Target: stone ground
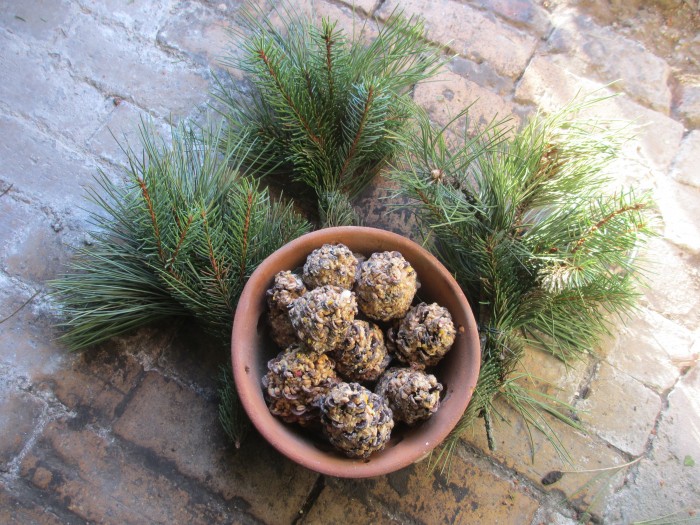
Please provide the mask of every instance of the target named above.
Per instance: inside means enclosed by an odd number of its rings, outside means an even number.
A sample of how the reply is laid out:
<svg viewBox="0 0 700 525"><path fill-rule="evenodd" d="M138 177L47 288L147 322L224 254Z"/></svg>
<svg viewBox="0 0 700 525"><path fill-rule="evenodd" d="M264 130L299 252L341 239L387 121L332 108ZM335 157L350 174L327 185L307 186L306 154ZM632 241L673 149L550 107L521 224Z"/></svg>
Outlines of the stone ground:
<svg viewBox="0 0 700 525"><path fill-rule="evenodd" d="M538 108L552 111L581 90L622 93L592 110L600 117L632 119L641 126L617 169L627 183L652 191L659 206L661 236L651 243L649 281L638 312L590 358L569 368L536 354L524 365L533 375L555 382L559 397L581 408L587 435L552 422L574 461L567 465L541 436L529 434L505 406L495 424L496 450L489 453L482 428L475 428L458 448L449 477L428 473L421 463L387 476L361 481L325 478L289 462L259 439L250 439L240 452L228 446L217 424L215 386L216 359L205 351L193 355L198 343L189 330L165 326L140 331L80 355L68 354L55 340L56 309L46 297L46 280L57 276L75 248L90 242L82 192L99 170L117 178L124 159L112 135L135 140L139 119L150 118L165 130L169 121L198 116L209 101L213 74L240 6L237 0L8 0L0 3L0 365L0 523L272 523L503 523L528 524L700 522L700 291L700 66L699 16L697 1L356 0L358 17L381 23L396 6L425 17L428 38L457 55L436 81L417 86L413 95L439 122L471 102L478 120L510 116L520 120ZM314 13L336 18L351 28L351 0L316 1ZM552 470L567 470L559 482L544 486L541 479ZM539 380L535 386L553 394L554 388Z"/></svg>

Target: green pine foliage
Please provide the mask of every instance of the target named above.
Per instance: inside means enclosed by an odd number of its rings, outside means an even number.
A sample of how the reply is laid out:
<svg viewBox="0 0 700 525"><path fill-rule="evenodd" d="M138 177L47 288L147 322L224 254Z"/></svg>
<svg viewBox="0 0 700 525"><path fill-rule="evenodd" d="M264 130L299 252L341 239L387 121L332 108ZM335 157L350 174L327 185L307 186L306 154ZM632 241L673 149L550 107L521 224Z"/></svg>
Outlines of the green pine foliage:
<svg viewBox="0 0 700 525"><path fill-rule="evenodd" d="M242 23L244 30L235 34L235 52L226 57L223 63L244 73L249 83L243 87L230 78L228 82L219 81L215 95L221 104L221 112L227 123L229 134L226 141L238 142L241 136L250 137L248 164L254 165L263 159L272 166L279 177L286 177L304 188L294 197L301 197L310 190L316 194L319 222L324 226L358 223L350 202L368 183L395 151L397 134L404 128L411 113L406 93L414 84L431 76L439 65L439 52L425 41L421 22L398 15L391 16L379 30L378 36L369 44L364 44L353 35L348 36L334 23L324 19L320 27L292 12L284 5L272 12L283 20L281 30L275 27L267 14L252 8Z"/></svg>
<svg viewBox="0 0 700 525"><path fill-rule="evenodd" d="M220 133L195 131L182 125L173 129L171 145L167 145L147 126L142 127L140 146L143 154L125 147L128 163L125 183L116 183L103 174L98 180L98 188L91 190L91 199L97 209L91 215L95 228L92 245L80 250L66 274L49 284L64 316L61 340L72 350L82 349L161 319L176 316L191 316L222 343L222 356L227 355L234 311L246 280L257 266L272 252L310 229L308 223L292 211L291 206L272 201L267 191L253 178L241 175L240 160L248 156L248 140L230 144L224 155L218 151ZM232 417L239 414L231 379L228 375L222 386L222 400L230 405L221 408L226 432L239 438L246 418Z"/></svg>
<svg viewBox="0 0 700 525"><path fill-rule="evenodd" d="M488 429L495 397L502 395L520 412L529 424L544 432L559 449L556 434L541 415L545 412L576 427L568 406L522 386L513 371L528 348L540 348L567 362L591 351L608 330L611 316L626 314L635 303L638 272L637 250L651 233L649 199L624 190L610 193L605 169L618 155L622 134L601 123L570 118L574 113L597 100L584 100L550 116L539 115L517 132L502 122L494 123L477 133L463 132L459 141L451 140L453 126L435 127L425 115L419 116L415 132L404 135L405 153L394 175L402 190L416 200L418 218L429 234L433 248L454 274L470 302L479 327L482 352L482 368L472 402L443 449L443 459L448 456L460 434L479 417L485 417Z"/></svg>

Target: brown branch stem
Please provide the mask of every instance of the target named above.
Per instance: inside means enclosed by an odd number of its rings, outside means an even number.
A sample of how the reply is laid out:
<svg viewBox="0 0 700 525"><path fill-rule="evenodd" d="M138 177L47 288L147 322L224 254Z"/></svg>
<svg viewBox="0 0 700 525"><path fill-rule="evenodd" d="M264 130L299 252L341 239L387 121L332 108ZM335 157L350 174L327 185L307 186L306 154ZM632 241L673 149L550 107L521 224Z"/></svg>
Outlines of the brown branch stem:
<svg viewBox="0 0 700 525"><path fill-rule="evenodd" d="M193 215L189 215L187 224L186 224L184 229L183 229L177 245L171 257L169 262L169 266L173 265L178 254L184 242L184 240L194 219ZM179 218L177 221L179 226Z"/></svg>
<svg viewBox="0 0 700 525"><path fill-rule="evenodd" d="M302 116L289 95L284 88L269 58L263 49L258 50L258 55L265 65L277 88L289 106L312 140L321 147L323 147L323 141L317 136L313 132L308 122Z"/></svg>
<svg viewBox="0 0 700 525"><path fill-rule="evenodd" d="M630 211L637 211L645 207L642 203L637 203L632 205L624 206L612 212L600 220L587 231L577 242L572 250L572 254L577 252L581 247L591 236L594 233L615 217Z"/></svg>
<svg viewBox="0 0 700 525"><path fill-rule="evenodd" d="M374 88L370 86L358 128L345 161L340 172L340 178L344 174L352 159L355 156L357 147L366 123L368 113L374 98Z"/></svg>
<svg viewBox="0 0 700 525"><path fill-rule="evenodd" d="M253 197L252 191L249 191L247 198L247 207L243 230L242 251L241 255L240 276L242 280L245 276L246 266L247 252L249 240L249 235L250 219L252 211Z"/></svg>
<svg viewBox="0 0 700 525"><path fill-rule="evenodd" d="M147 205L151 219L157 244L159 255L162 263L166 262L162 246L160 232L151 197L145 182L143 179L137 179L142 192L143 197Z"/></svg>

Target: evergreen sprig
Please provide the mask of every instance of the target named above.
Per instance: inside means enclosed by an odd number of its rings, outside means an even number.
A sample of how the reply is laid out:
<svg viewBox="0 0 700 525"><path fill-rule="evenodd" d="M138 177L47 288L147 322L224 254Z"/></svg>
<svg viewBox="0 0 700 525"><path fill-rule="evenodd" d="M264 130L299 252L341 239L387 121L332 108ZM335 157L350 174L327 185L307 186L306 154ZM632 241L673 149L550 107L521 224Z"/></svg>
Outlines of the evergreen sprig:
<svg viewBox="0 0 700 525"><path fill-rule="evenodd" d="M174 316L191 316L222 343L222 356L226 355L236 304L245 282L255 268L272 252L310 229L308 223L293 212L291 206L275 202L254 178L241 175L240 160L248 157L249 141L243 139L237 143L229 143L229 149L222 155L218 150L220 132L196 130L182 125L173 129L169 146L147 126L142 126L140 146L143 150L141 154L128 147L123 148L128 160L125 183L116 183L103 174L98 179L98 187L89 192L96 209L90 216L95 227L92 245L79 250L65 275L49 284L64 316L62 340L72 350L82 349L157 320ZM242 418L222 418L227 433L240 437ZM222 401L232 403L234 391L230 382L223 384ZM219 409L226 415L239 414L235 405Z"/></svg>
<svg viewBox="0 0 700 525"><path fill-rule="evenodd" d="M262 160L273 163L278 174L315 191L320 222L324 226L358 223L349 201L363 189L396 149L397 135L405 126L411 114L410 103L405 94L414 84L431 76L439 65L439 52L425 41L422 22L395 14L389 18L371 43L365 45L353 36L349 37L336 24L324 19L319 26L283 7L273 11L282 21L282 28L275 27L267 14L253 8L242 20L242 30L234 34L236 50L224 59L223 64L243 72L250 83L250 89L240 87L230 76L228 82L219 81L215 94L228 127L227 141L237 142L241 136L250 137L248 163L254 165Z"/></svg>
<svg viewBox="0 0 700 525"><path fill-rule="evenodd" d="M478 383L469 407L437 457L438 462L449 457L459 436L480 416L485 418L489 435L493 400L501 394L519 411L527 423L544 432L560 451L556 435L541 414L547 413L575 427L567 405L528 390L512 378L518 364L528 348L540 348L567 362L592 350L609 328L611 314L624 314L633 307L637 294L635 286L639 273L635 253L653 231L650 225L651 202L628 191L608 193L610 181L604 170L617 156L625 134L607 124L570 117L599 99L585 99L551 116L537 115L520 131L511 130L504 122L495 122L478 132L463 133L459 142L450 139L452 126L435 127L424 113L417 118L417 130L404 136L405 151L394 175L404 192L415 199L418 219L430 235L433 249L453 272L469 300L480 331L482 365Z"/></svg>

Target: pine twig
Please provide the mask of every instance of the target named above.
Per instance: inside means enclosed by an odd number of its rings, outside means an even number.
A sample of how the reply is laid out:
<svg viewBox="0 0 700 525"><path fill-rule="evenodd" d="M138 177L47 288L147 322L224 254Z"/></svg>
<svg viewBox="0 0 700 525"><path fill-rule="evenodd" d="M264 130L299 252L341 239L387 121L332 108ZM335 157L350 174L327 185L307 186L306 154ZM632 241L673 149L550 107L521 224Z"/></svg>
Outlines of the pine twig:
<svg viewBox="0 0 700 525"><path fill-rule="evenodd" d="M13 317L29 304L35 298L39 295L40 291L41 290L38 290L28 299L17 308L9 315L6 317L2 319L0 319L0 324L1 324L9 320Z"/></svg>

